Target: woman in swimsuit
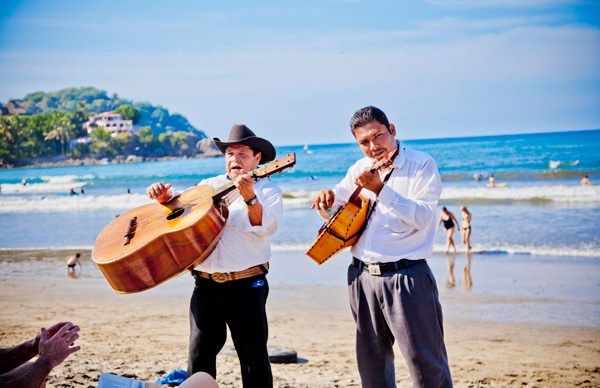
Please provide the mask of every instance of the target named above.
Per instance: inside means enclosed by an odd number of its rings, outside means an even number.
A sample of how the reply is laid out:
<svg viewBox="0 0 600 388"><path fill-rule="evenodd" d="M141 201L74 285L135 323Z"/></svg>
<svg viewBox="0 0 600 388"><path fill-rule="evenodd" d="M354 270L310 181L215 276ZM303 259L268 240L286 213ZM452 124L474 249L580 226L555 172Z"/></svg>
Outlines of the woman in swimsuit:
<svg viewBox="0 0 600 388"><path fill-rule="evenodd" d="M440 216L439 220L437 225L436 232L439 231L440 224L443 222L445 230L446 228L447 244L445 253L448 253L451 245L456 253L456 248L452 237L454 232L455 222L458 224L458 222L452 212L448 211L446 207L443 207Z"/></svg>
<svg viewBox="0 0 600 388"><path fill-rule="evenodd" d="M468 250L471 250L470 240L471 230L471 214L464 205L460 207L462 217L461 222L461 228L462 242L467 245Z"/></svg>

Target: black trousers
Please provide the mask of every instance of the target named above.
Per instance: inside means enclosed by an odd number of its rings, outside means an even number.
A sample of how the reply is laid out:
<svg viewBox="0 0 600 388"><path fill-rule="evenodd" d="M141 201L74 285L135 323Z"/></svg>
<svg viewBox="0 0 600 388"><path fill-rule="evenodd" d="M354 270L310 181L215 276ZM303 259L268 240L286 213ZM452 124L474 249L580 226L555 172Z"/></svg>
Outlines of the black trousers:
<svg viewBox="0 0 600 388"><path fill-rule="evenodd" d="M190 338L188 368L188 376L200 371L206 372L216 378L216 357L226 341L228 326L240 362L243 388L271 388L273 384L272 374L267 349L268 327L265 307L269 289L265 274L254 277L222 283L218 283L208 279L198 278L190 302Z"/></svg>

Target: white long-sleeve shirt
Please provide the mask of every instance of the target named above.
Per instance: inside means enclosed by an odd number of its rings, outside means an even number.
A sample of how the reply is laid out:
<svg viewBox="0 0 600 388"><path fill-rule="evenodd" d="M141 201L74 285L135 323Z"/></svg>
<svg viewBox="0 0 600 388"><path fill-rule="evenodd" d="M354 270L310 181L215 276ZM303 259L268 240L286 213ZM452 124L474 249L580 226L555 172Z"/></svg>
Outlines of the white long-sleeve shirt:
<svg viewBox="0 0 600 388"><path fill-rule="evenodd" d="M367 226L359 239L351 248L352 255L366 263L379 263L392 262L402 259L421 259L431 257L435 228L435 215L442 188L441 180L437 166L432 157L425 153L404 146L398 141L399 153L395 160L392 174L380 193L378 203L368 221ZM359 174L372 167L374 160L364 157L351 166L346 176L334 187L335 199L334 210L344 204L356 188L354 181ZM376 194L363 188L361 194L375 202ZM382 179L385 173L381 173Z"/></svg>
<svg viewBox="0 0 600 388"><path fill-rule="evenodd" d="M240 196L228 206L229 212L228 219L221 236L213 252L201 263L193 269L210 273L239 271L268 262L271 256L270 244L267 238L276 233L281 223L283 211L282 190L268 179L262 179L254 183L254 191L262 207L262 224L254 227L250 223L247 206ZM209 185L217 188L232 182L224 174L203 180L198 185Z"/></svg>

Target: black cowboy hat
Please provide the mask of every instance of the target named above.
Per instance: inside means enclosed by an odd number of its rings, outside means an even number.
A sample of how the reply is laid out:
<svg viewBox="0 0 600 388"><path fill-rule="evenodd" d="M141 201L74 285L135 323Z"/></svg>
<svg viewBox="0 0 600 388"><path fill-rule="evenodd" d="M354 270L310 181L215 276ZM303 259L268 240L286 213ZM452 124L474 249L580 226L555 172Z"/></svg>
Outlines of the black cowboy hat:
<svg viewBox="0 0 600 388"><path fill-rule="evenodd" d="M244 145L249 146L260 152L261 152L261 159L258 164L263 164L275 159L276 152L274 146L268 141L255 135L246 125L240 124L236 124L231 128L228 141L223 143L219 138L213 138L214 143L221 152L225 153L227 147L231 145Z"/></svg>

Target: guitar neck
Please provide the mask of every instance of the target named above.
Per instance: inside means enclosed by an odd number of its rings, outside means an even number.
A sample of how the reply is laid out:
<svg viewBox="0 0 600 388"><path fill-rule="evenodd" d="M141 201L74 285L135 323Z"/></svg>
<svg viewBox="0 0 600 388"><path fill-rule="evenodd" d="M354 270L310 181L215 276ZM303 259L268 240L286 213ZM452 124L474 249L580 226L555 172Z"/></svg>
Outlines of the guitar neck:
<svg viewBox="0 0 600 388"><path fill-rule="evenodd" d="M220 187L216 189L215 190L215 194L212 195L213 200L215 204L222 202L225 198L225 202L230 202L226 205L233 201L227 201L228 195L229 194L233 192L236 187L235 186L232 182Z"/></svg>
<svg viewBox="0 0 600 388"><path fill-rule="evenodd" d="M286 168L291 167L295 164L295 153L291 153L260 168L258 168L250 172L250 175L256 180L268 177L276 172L280 172ZM232 196L226 198L226 196L234 190L236 185L232 182L215 189L215 193L212 197L215 204L222 202L223 200L230 203L238 197Z"/></svg>

